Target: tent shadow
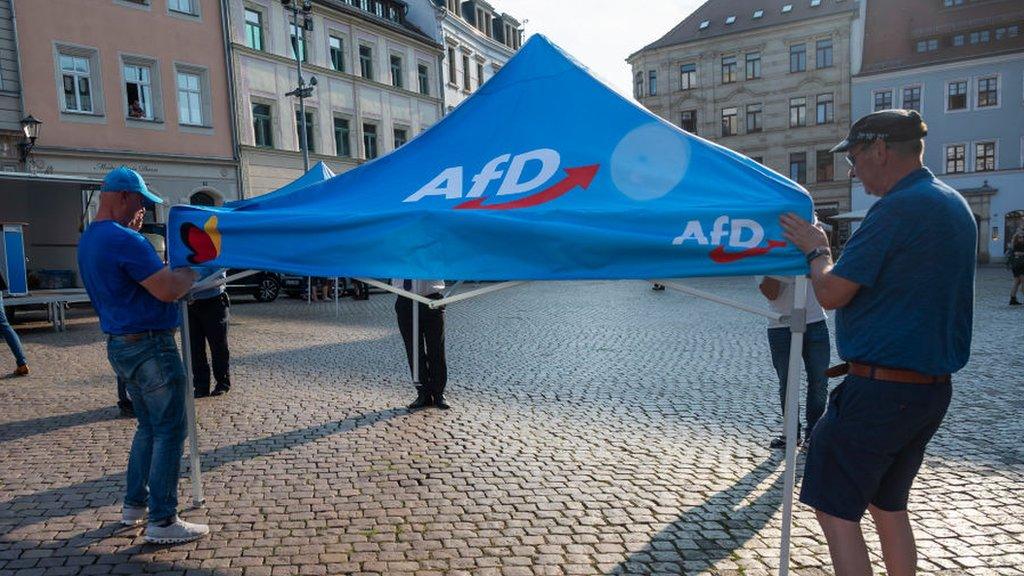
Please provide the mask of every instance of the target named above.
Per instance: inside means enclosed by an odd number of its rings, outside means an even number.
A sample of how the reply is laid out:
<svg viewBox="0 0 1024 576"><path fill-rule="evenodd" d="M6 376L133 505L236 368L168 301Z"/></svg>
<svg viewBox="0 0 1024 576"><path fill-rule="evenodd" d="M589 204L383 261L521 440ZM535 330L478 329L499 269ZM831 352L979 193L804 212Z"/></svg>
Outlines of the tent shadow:
<svg viewBox="0 0 1024 576"><path fill-rule="evenodd" d="M15 529L44 522L51 518L73 515L86 509L114 505L121 501L123 495L124 473L119 472L99 478L39 492L17 496L0 504L0 537L6 536ZM378 424L408 413L405 408L391 408L351 416L342 420L330 422L250 440L203 452L201 456L203 471L208 472L226 464L262 457L307 444L335 435ZM187 466L182 466L182 482L187 483ZM0 540L0 552L4 549L4 540Z"/></svg>
<svg viewBox="0 0 1024 576"><path fill-rule="evenodd" d="M713 570L717 562L735 557L734 553L763 529L781 506L781 490L785 478L780 469L784 462L782 452L775 452L727 489L712 495L701 505L686 510L680 518L655 535L643 549L632 554L607 574L614 575L637 574L695 574ZM761 484L778 469L778 477L752 501L747 500Z"/></svg>
<svg viewBox="0 0 1024 576"><path fill-rule="evenodd" d="M10 441L17 440L62 429L118 419L118 412L116 407L105 407L92 410L69 414L45 417L34 419L0 423L0 444Z"/></svg>

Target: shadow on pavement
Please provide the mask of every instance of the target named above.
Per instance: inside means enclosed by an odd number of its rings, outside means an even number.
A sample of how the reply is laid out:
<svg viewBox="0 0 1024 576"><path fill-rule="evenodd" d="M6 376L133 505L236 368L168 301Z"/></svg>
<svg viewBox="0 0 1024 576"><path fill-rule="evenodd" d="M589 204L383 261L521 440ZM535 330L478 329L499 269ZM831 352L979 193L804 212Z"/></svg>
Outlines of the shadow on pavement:
<svg viewBox="0 0 1024 576"><path fill-rule="evenodd" d="M110 406L87 411L33 419L10 422L0 424L0 443L21 439L62 429L77 426L86 425L118 418L118 408Z"/></svg>

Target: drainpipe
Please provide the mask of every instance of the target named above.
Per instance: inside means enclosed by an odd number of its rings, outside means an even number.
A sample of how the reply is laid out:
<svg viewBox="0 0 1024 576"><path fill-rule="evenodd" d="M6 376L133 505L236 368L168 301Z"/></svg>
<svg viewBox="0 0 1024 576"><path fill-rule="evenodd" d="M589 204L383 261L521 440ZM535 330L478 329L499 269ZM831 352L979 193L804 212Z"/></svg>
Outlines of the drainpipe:
<svg viewBox="0 0 1024 576"><path fill-rule="evenodd" d="M224 42L225 59L230 115L229 122L231 137L232 155L235 165L238 198L243 200L246 196L240 159L240 146L238 128L238 104L236 99L235 76L235 68L233 64L233 53L230 34L230 0L221 0L220 5L221 9L222 31Z"/></svg>
<svg viewBox="0 0 1024 576"><path fill-rule="evenodd" d="M26 115L25 90L22 73L21 48L18 33L18 28L15 7L15 0L9 1L12 25L13 40L15 45L17 72L17 78L19 86L19 99L21 111L19 117L22 118ZM24 168L30 173L31 171L28 157L26 159Z"/></svg>

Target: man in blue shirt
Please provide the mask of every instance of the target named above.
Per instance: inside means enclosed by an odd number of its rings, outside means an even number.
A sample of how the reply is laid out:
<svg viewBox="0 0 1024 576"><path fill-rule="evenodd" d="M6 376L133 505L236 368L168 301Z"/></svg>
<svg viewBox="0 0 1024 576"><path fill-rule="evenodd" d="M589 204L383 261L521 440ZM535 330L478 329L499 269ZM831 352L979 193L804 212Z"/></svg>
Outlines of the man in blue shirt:
<svg viewBox="0 0 1024 576"><path fill-rule="evenodd" d="M966 200L923 167L923 141L928 129L916 111L890 110L871 114L855 122L848 137L831 151L847 153L852 175L860 178L869 193L880 197L847 244L839 261L833 265L825 233L792 213L780 219L788 238L807 255L814 292L825 309L836 309L836 344L849 375L833 392L828 410L812 434L800 499L814 508L826 537L837 576L871 575L869 555L859 524L865 511L870 511L879 535L887 571L892 576L913 575L918 558L907 511L909 491L923 459L925 447L945 416L951 397L951 374L965 366L970 352L978 229Z"/></svg>
<svg viewBox="0 0 1024 576"><path fill-rule="evenodd" d="M145 519L148 504L149 519L144 540L157 543L180 543L198 539L209 532L208 526L184 522L177 517L177 490L184 440L187 434L185 409L186 377L173 333L180 322L176 301L187 293L196 278L190 268L172 270L165 265L147 239L128 225L141 219L146 208L163 201L150 192L141 176L135 171L122 167L109 172L103 181L97 215L79 240L78 261L81 277L99 317L102 330L108 337L107 348L109 361L131 396L138 425L129 456L122 523L134 526Z"/></svg>

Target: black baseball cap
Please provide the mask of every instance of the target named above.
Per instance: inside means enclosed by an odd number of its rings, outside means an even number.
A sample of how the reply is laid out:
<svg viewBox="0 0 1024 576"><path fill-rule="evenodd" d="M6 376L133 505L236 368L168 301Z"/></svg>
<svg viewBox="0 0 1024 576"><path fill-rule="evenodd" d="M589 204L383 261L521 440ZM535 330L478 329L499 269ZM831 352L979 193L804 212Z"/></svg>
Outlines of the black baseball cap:
<svg viewBox="0 0 1024 576"><path fill-rule="evenodd" d="M856 144L872 142L879 139L889 142L898 142L918 140L926 136L928 132L926 124L919 113L914 110L891 109L872 113L861 118L853 124L847 137L841 142L830 150L831 153L844 152Z"/></svg>

